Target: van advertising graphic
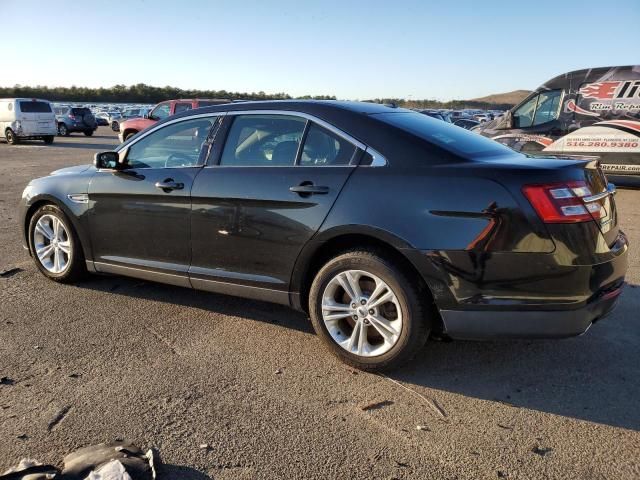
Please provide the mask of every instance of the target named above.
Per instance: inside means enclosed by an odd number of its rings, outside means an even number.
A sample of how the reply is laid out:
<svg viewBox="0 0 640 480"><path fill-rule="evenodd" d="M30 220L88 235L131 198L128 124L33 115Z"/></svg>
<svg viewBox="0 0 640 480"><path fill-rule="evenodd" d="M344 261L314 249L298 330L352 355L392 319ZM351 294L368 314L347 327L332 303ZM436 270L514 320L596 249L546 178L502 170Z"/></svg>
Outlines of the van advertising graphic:
<svg viewBox="0 0 640 480"><path fill-rule="evenodd" d="M521 152L542 152L557 155L597 155L612 182L640 186L640 65L630 66L595 68L576 71L557 76L539 87L518 105L496 120L481 125L475 131Z"/></svg>

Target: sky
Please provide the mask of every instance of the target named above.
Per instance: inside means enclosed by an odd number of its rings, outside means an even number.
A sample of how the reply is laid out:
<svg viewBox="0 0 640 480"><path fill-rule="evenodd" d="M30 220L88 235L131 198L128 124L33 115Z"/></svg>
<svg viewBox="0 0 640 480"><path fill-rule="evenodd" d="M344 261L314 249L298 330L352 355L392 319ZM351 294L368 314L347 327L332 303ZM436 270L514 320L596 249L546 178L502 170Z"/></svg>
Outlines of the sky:
<svg viewBox="0 0 640 480"><path fill-rule="evenodd" d="M156 86L248 92L287 93L291 95L334 95L341 99L395 98L452 100L467 99L519 89L533 89L558 74L581 68L615 65L639 64L640 0L523 1L336 0L212 0L208 1L172 0L69 1L65 0L0 0L0 14L3 45L0 67L0 86L29 85L106 87L142 83Z"/></svg>

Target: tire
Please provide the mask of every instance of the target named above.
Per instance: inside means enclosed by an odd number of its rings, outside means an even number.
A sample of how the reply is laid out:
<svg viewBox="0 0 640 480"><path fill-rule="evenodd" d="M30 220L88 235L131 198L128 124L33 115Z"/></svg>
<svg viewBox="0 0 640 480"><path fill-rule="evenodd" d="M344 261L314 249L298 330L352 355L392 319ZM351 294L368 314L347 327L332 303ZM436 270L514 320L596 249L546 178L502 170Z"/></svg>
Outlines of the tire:
<svg viewBox="0 0 640 480"><path fill-rule="evenodd" d="M15 134L10 128L7 128L5 132L5 136L7 143L11 145L15 145L19 143L19 139Z"/></svg>
<svg viewBox="0 0 640 480"><path fill-rule="evenodd" d="M87 272L81 244L71 222L60 208L50 203L39 208L30 219L28 229L29 249L36 265L43 274L50 279L62 283L72 283L85 277ZM41 251L45 248L55 244L54 252L42 259L38 255L38 250ZM55 236L55 227L52 222L56 220L61 223L62 229L58 229L58 237ZM48 228L44 230L40 227L44 224ZM56 262L59 254L60 262ZM68 249L66 254L64 248Z"/></svg>
<svg viewBox="0 0 640 480"><path fill-rule="evenodd" d="M58 126L58 135L61 136L69 136L70 133L65 123L59 123Z"/></svg>
<svg viewBox="0 0 640 480"><path fill-rule="evenodd" d="M315 276L309 293L309 311L314 330L335 355L348 365L366 371L387 371L397 368L411 359L425 344L431 329L432 317L428 308L424 292L420 293L419 284L380 252L373 250L358 249L346 252L328 261ZM349 272L362 293L355 302L341 285L338 275L344 280ZM348 342L354 335L358 322L367 342L349 348ZM391 292L392 299L376 305L376 301L388 296L386 292ZM325 313L330 316L332 312L341 319L325 321ZM381 291L369 303L369 299L380 285ZM331 306L336 310L327 310L326 306ZM386 332L387 337L382 336L381 331ZM362 354L358 351L362 344Z"/></svg>
<svg viewBox="0 0 640 480"><path fill-rule="evenodd" d="M123 140L126 141L131 137L137 133L139 133L135 131L131 131L124 134Z"/></svg>
<svg viewBox="0 0 640 480"><path fill-rule="evenodd" d="M54 143L54 136L52 135L48 136L45 136L43 139L43 140L45 144L49 145Z"/></svg>
<svg viewBox="0 0 640 480"><path fill-rule="evenodd" d="M114 120L111 124L111 127L112 131L117 132L119 132L119 123L115 121Z"/></svg>
<svg viewBox="0 0 640 480"><path fill-rule="evenodd" d="M88 130L83 132L85 136L92 136L94 132L93 130Z"/></svg>

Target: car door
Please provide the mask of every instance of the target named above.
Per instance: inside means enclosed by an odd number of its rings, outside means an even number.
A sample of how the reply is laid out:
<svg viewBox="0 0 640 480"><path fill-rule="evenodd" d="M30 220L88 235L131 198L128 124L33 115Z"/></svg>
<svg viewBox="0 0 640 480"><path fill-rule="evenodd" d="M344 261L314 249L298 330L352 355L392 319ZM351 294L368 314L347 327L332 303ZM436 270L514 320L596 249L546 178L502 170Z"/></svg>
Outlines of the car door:
<svg viewBox="0 0 640 480"><path fill-rule="evenodd" d="M191 258L190 240L191 190L194 179L202 167L204 158L202 146L207 136L216 123L217 116L209 114L179 119L160 125L119 152L125 159L125 168L121 170L101 170L96 173L89 185L89 218L90 232L96 270L104 272L119 273L159 280L180 285L189 286L187 273Z"/></svg>
<svg viewBox="0 0 640 480"><path fill-rule="evenodd" d="M330 210L362 151L357 142L327 125L323 126L301 115L289 113L243 113L229 112L216 138L210 163L195 180L192 190L192 264L189 272L193 287L287 303L290 276L296 259L303 246L317 231Z"/></svg>

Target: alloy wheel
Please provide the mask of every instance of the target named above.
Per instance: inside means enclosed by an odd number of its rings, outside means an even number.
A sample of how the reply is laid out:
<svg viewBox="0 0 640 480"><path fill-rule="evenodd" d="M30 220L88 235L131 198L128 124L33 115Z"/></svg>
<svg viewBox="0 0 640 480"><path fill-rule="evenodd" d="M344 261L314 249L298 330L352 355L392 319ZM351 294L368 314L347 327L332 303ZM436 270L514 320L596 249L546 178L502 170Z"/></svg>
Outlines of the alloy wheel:
<svg viewBox="0 0 640 480"><path fill-rule="evenodd" d="M402 311L397 297L389 285L377 276L362 270L348 270L339 273L332 278L325 288L322 298L322 315L325 326L331 337L338 345L347 351L358 356L371 357L381 355L387 352L398 342L403 325Z"/></svg>
<svg viewBox="0 0 640 480"><path fill-rule="evenodd" d="M46 270L52 273L59 274L63 272L68 268L72 254L70 236L67 228L61 220L53 215L44 215L38 219L33 232L33 243L36 255L39 261Z"/></svg>

